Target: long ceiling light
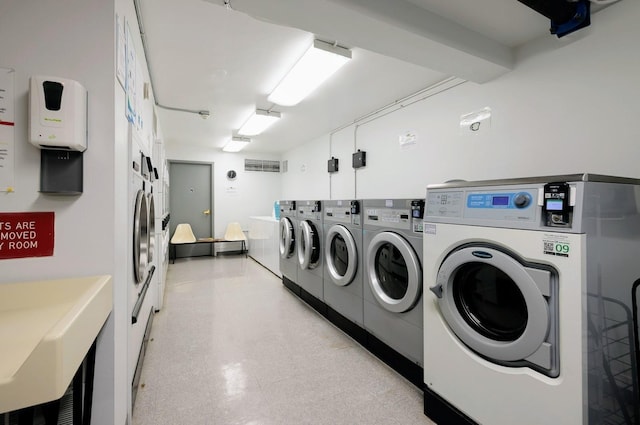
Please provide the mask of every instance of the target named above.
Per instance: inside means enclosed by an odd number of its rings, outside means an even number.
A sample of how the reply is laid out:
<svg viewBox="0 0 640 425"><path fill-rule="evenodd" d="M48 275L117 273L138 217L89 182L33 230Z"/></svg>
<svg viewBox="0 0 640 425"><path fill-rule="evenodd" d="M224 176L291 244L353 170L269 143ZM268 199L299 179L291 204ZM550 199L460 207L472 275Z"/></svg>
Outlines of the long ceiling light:
<svg viewBox="0 0 640 425"><path fill-rule="evenodd" d="M226 152L238 152L245 148L251 142L251 138L239 137L232 137L230 141L224 146L222 150Z"/></svg>
<svg viewBox="0 0 640 425"><path fill-rule="evenodd" d="M312 92L346 63L351 57L351 50L318 40L314 40L313 44L299 60L268 97L269 101L279 105L288 106L292 106L298 103Z"/></svg>
<svg viewBox="0 0 640 425"><path fill-rule="evenodd" d="M254 136L260 134L282 117L279 112L257 109L247 120L238 131L238 135L249 136Z"/></svg>

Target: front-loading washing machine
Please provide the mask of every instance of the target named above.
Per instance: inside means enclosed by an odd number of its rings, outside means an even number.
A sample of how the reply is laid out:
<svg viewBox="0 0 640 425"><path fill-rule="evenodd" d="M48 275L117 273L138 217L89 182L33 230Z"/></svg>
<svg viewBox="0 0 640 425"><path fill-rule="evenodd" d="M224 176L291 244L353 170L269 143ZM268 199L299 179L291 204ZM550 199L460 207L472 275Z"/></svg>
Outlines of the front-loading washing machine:
<svg viewBox="0 0 640 425"><path fill-rule="evenodd" d="M280 213L279 228L279 259L280 271L284 285L298 296L300 294L300 290L297 284L298 278L297 279L298 270L297 259L296 242L298 235L298 222L296 216L296 201L284 200L279 200Z"/></svg>
<svg viewBox="0 0 640 425"><path fill-rule="evenodd" d="M633 349L632 286L640 275L640 201L640 180L585 174L482 182L460 182L428 186L424 227L424 282L427 289L424 296L424 413L438 423L523 424L639 424L638 365Z"/></svg>
<svg viewBox="0 0 640 425"><path fill-rule="evenodd" d="M131 231L127 251L130 259L128 267L129 284L128 291L128 309L130 317L130 325L128 331L128 374L132 387L132 403L134 402L146 349L146 345L153 320L154 306L156 300L157 282L155 273L157 261L155 249L155 217L152 179L156 175L149 156L150 148L139 135L133 125L129 124L128 133L129 160L130 168L128 172L129 186L130 211L128 227Z"/></svg>
<svg viewBox="0 0 640 425"><path fill-rule="evenodd" d="M325 241L324 246L324 276L323 280L324 294L324 301L327 306L327 318L350 335L360 342L364 342L363 305L363 258L361 200L330 200L323 202L323 213Z"/></svg>
<svg viewBox="0 0 640 425"><path fill-rule="evenodd" d="M365 329L370 335L368 345L370 350L389 363L412 382L421 385L423 356L422 267L422 222L424 207L424 200L398 199L363 200L363 253L364 257L363 300L363 322ZM384 358L379 353L386 353Z"/></svg>
<svg viewBox="0 0 640 425"><path fill-rule="evenodd" d="M296 201L296 217L298 221L298 237L296 241L296 252L298 264L297 282L301 289L300 294L301 298L320 312L325 313L323 298L324 294L323 285L323 232L322 201Z"/></svg>

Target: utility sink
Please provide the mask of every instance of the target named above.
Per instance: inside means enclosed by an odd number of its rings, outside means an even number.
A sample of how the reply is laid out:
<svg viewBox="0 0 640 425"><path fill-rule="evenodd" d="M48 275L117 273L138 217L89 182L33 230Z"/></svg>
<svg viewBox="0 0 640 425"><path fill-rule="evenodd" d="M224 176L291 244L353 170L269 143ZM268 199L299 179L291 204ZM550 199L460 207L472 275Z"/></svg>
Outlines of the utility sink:
<svg viewBox="0 0 640 425"><path fill-rule="evenodd" d="M106 320L112 309L112 278L106 275L88 277L18 283L0 284L0 414L58 399L62 397Z"/></svg>

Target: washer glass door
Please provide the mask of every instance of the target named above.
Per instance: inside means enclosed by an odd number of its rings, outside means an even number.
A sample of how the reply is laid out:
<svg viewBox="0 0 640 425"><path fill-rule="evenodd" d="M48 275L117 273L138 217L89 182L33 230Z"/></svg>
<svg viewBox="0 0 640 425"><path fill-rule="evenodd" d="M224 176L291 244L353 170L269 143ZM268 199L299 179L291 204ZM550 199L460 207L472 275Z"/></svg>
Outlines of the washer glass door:
<svg viewBox="0 0 640 425"><path fill-rule="evenodd" d="M279 227L280 229L279 248L280 258L285 259L289 258L294 254L295 246L295 238L294 227L291 221L288 217L284 217L280 219L280 223Z"/></svg>
<svg viewBox="0 0 640 425"><path fill-rule="evenodd" d="M339 286L345 286L351 283L355 277L358 265L356 244L352 234L346 227L339 224L334 224L327 232L325 243L325 259L327 266L327 270L332 281Z"/></svg>
<svg viewBox="0 0 640 425"><path fill-rule="evenodd" d="M315 225L309 220L304 220L300 222L300 236L297 242L298 263L302 269L313 269L318 266L320 258L320 243L318 231Z"/></svg>
<svg viewBox="0 0 640 425"><path fill-rule="evenodd" d="M557 334L555 327L557 320L557 306L554 287L555 274L548 266L525 264L512 255L501 250L485 246L469 246L456 250L448 255L441 265L437 277L436 286L429 289L437 295L441 314L453 333L466 345L486 358L502 363L527 361L551 374L557 374Z"/></svg>
<svg viewBox="0 0 640 425"><path fill-rule="evenodd" d="M475 262L461 264L452 279L451 288L457 309L466 323L479 333L487 337L500 341L512 341L521 336L526 328L528 320L528 311L526 302L516 283L505 273L500 269L490 264Z"/></svg>
<svg viewBox="0 0 640 425"><path fill-rule="evenodd" d="M133 265L135 281L139 283L145 280L147 271L148 257L149 227L147 197L143 190L139 190L136 195L133 226Z"/></svg>
<svg viewBox="0 0 640 425"><path fill-rule="evenodd" d="M397 313L404 312L412 308L419 300L422 288L422 276L421 265L415 252L407 240L398 234L385 231L375 235L369 244L366 255L369 266L367 271L369 284L374 296L381 306L389 311Z"/></svg>

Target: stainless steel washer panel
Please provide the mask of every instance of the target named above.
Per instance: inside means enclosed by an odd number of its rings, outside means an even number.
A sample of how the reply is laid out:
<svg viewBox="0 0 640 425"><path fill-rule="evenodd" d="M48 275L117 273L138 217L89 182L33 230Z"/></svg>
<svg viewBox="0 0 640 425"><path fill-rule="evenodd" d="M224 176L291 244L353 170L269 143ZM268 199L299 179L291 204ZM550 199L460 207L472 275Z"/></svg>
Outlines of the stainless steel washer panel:
<svg viewBox="0 0 640 425"><path fill-rule="evenodd" d="M279 253L281 258L284 259L292 257L295 251L295 236L294 225L289 217L281 217L279 225L280 230L279 233Z"/></svg>
<svg viewBox="0 0 640 425"><path fill-rule="evenodd" d="M136 195L133 226L133 255L134 275L136 283L140 283L146 279L148 259L148 249L149 237L147 196L143 190L139 190Z"/></svg>
<svg viewBox="0 0 640 425"><path fill-rule="evenodd" d="M151 191L147 196L148 198L147 202L148 210L148 263L151 264L155 257L156 242L155 239L155 206L154 195Z"/></svg>

